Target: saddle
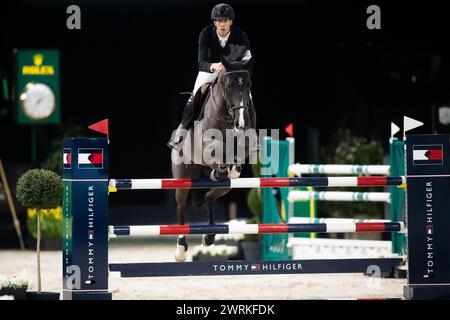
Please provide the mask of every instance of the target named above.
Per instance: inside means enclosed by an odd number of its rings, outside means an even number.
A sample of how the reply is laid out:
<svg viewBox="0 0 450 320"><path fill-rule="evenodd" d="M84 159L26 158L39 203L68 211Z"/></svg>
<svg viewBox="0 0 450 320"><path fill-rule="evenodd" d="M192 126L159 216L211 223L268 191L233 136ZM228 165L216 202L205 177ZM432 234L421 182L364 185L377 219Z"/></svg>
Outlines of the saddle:
<svg viewBox="0 0 450 320"><path fill-rule="evenodd" d="M210 82L203 84L197 91L194 96L193 103L193 108L194 114L193 119L198 121L202 120L202 119L204 115L204 110L209 97L211 94L213 85L217 82L217 77L214 82L210 83Z"/></svg>

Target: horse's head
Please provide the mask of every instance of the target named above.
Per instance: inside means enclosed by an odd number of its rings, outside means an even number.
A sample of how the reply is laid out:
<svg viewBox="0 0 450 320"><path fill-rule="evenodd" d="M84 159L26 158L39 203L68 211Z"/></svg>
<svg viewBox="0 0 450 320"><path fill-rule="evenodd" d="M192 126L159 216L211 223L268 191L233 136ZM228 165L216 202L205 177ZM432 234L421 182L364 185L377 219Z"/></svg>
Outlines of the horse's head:
<svg viewBox="0 0 450 320"><path fill-rule="evenodd" d="M250 60L241 59L245 55L246 49L245 47L239 47L238 49L232 50L231 54L223 58L222 62L225 68L219 75L219 83L222 89L222 93L225 101L229 122L232 122L235 130L238 131L243 131L251 127L249 112L249 108L252 108L252 101L250 93L251 86L250 71Z"/></svg>

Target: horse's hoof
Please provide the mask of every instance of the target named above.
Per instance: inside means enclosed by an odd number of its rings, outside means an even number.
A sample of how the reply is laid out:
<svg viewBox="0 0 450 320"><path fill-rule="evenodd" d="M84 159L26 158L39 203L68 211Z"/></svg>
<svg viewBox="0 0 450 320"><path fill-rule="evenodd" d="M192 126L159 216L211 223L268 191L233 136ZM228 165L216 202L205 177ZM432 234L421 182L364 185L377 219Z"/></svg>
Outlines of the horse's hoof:
<svg viewBox="0 0 450 320"><path fill-rule="evenodd" d="M210 174L210 179L213 181L218 181L218 179L216 177L216 171L217 170L213 169Z"/></svg>
<svg viewBox="0 0 450 320"><path fill-rule="evenodd" d="M242 168L241 168L240 164L239 166L234 165L230 168L232 169L228 169L228 178L233 179L239 178L241 173Z"/></svg>
<svg viewBox="0 0 450 320"><path fill-rule="evenodd" d="M224 168L223 171L222 171L218 169L213 169L210 174L210 179L213 181L218 181L227 178L228 172L229 171L228 168Z"/></svg>
<svg viewBox="0 0 450 320"><path fill-rule="evenodd" d="M183 262L185 261L187 257L186 253L188 250L188 244L185 236L184 236L177 238L177 247L175 253L175 260L178 262Z"/></svg>
<svg viewBox="0 0 450 320"><path fill-rule="evenodd" d="M202 242L204 246L209 246L213 244L214 244L215 240L215 235L204 235L202 239Z"/></svg>
<svg viewBox="0 0 450 320"><path fill-rule="evenodd" d="M178 245L177 243L177 247L175 253L175 260L178 262L182 262L186 261L187 256L185 248L183 245Z"/></svg>

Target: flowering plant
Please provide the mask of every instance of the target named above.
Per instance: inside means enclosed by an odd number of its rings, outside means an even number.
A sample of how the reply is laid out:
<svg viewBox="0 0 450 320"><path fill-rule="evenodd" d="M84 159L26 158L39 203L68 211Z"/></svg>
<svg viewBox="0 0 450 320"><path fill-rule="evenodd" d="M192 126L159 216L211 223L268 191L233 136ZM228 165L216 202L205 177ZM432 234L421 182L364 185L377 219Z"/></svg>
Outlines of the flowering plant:
<svg viewBox="0 0 450 320"><path fill-rule="evenodd" d="M8 288L13 289L24 289L26 290L29 286L31 281L27 279L27 275L25 270L23 270L17 275L15 275L11 277L5 276L7 275L0 274L0 289Z"/></svg>
<svg viewBox="0 0 450 320"><path fill-rule="evenodd" d="M41 232L41 236L44 237L61 239L62 235L62 210L61 206L53 209L41 209L41 219L40 224ZM35 238L37 237L37 209L27 209L27 223L28 229L31 235Z"/></svg>
<svg viewBox="0 0 450 320"><path fill-rule="evenodd" d="M195 246L193 250L193 254L194 260L200 258L201 256L204 257L214 257L221 258L219 257L229 258L237 255L238 251L238 250L237 246L225 245L213 245L209 247L201 246Z"/></svg>
<svg viewBox="0 0 450 320"><path fill-rule="evenodd" d="M229 257L237 254L237 247L235 246L231 246L224 244L218 244L220 245L215 245L208 247L202 246L198 246L194 247L194 251L193 254L194 256L203 255L214 257L221 256L225 256Z"/></svg>
<svg viewBox="0 0 450 320"><path fill-rule="evenodd" d="M206 247L202 245L195 246L193 249L193 260L201 260L202 258L223 259L232 259L237 257L239 253L238 246L238 242L244 239L244 234L217 234L215 237L215 244L211 246ZM230 220L227 224L229 225L246 224L246 221L234 220Z"/></svg>

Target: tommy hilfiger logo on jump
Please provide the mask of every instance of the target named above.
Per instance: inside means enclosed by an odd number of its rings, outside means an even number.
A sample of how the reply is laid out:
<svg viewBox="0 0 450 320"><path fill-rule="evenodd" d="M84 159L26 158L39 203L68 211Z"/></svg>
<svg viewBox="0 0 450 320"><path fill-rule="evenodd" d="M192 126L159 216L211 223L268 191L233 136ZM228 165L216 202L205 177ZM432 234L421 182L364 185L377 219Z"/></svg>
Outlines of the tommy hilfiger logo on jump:
<svg viewBox="0 0 450 320"><path fill-rule="evenodd" d="M255 273L259 272L276 271L281 271L302 270L303 268L301 263L270 263L266 263L263 262L259 263L245 263L223 264L212 264L213 271L218 273L223 272L231 272L254 271Z"/></svg>
<svg viewBox="0 0 450 320"><path fill-rule="evenodd" d="M413 165L443 165L443 145L413 145Z"/></svg>
<svg viewBox="0 0 450 320"><path fill-rule="evenodd" d="M64 169L70 169L71 167L72 160L71 157L71 149L69 148L64 148L63 155L63 165Z"/></svg>
<svg viewBox="0 0 450 320"><path fill-rule="evenodd" d="M102 169L103 167L103 149L101 148L82 148L78 149L78 168L81 169Z"/></svg>

